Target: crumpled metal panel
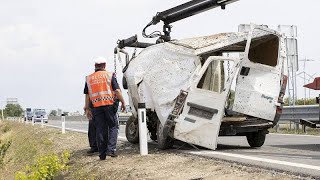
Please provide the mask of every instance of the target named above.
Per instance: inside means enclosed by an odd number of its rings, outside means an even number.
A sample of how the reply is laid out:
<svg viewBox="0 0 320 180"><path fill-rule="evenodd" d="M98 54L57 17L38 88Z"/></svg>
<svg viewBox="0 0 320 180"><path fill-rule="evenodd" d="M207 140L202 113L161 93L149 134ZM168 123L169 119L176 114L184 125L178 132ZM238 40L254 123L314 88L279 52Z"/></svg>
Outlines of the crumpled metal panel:
<svg viewBox="0 0 320 180"><path fill-rule="evenodd" d="M207 36L191 38L173 41L171 41L171 43L180 45L194 49L195 49L195 54L198 55L210 53L215 52L221 50L231 50L244 51L245 45L246 47L246 42L249 36L249 32L234 32L230 33L223 33ZM270 32L257 29L256 29L252 36L253 39L261 37L266 35L275 33L276 32L270 30Z"/></svg>
<svg viewBox="0 0 320 180"><path fill-rule="evenodd" d="M206 47L213 45L221 45L221 47L229 45L234 43L233 40L239 41L240 40L241 41L248 36L248 33L238 32L234 32L230 33L223 33L207 36L191 38L173 41L173 43L181 44L187 46L189 46L194 49L198 49Z"/></svg>
<svg viewBox="0 0 320 180"><path fill-rule="evenodd" d="M126 76L131 96L133 104L136 108L138 102L145 102L147 107L155 110L162 124L165 122L173 108L175 99L179 94L181 90L186 90L190 87L191 77L201 66L199 57L195 56L193 50L188 48L168 43L158 44L145 49L133 60L131 62L125 74Z"/></svg>

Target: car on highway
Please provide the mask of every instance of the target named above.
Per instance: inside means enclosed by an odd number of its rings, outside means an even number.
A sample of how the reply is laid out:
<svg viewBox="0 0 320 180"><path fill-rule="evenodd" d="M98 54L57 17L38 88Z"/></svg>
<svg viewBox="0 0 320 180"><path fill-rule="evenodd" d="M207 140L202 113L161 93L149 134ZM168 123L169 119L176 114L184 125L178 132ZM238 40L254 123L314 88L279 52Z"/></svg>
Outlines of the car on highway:
<svg viewBox="0 0 320 180"><path fill-rule="evenodd" d="M37 122L41 122L41 117L43 117L43 121L46 123L48 123L48 116L45 110L46 109L34 109L33 113L34 121Z"/></svg>
<svg viewBox="0 0 320 180"><path fill-rule="evenodd" d="M27 120L31 121L32 119L33 113L31 112L27 112L26 114Z"/></svg>

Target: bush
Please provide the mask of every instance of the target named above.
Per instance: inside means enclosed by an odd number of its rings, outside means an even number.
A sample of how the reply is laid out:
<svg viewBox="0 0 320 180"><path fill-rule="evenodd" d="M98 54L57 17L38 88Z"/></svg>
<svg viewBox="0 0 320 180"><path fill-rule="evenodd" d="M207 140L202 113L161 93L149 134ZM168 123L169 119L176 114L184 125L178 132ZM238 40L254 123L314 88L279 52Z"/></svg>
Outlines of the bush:
<svg viewBox="0 0 320 180"><path fill-rule="evenodd" d="M315 105L316 103L316 98L308 98L304 100L303 98L301 99L297 99L295 104L298 105ZM283 105L288 106L289 104L289 99L288 97L284 99L284 103L286 103Z"/></svg>
<svg viewBox="0 0 320 180"><path fill-rule="evenodd" d="M4 110L4 116L7 117L20 117L22 115L23 111L22 107L18 104L7 104Z"/></svg>
<svg viewBox="0 0 320 180"><path fill-rule="evenodd" d="M0 167L3 167L4 162L4 158L7 152L7 151L11 145L11 141L8 141L8 142L1 145L1 140L0 143Z"/></svg>
<svg viewBox="0 0 320 180"><path fill-rule="evenodd" d="M66 164L69 162L70 154L69 152L65 152L61 154L61 157L57 156L58 155L51 154L38 158L35 163L31 166L26 166L26 172L22 172L20 171L16 173L15 178L17 180L21 180L46 179L50 180L54 177L58 175L63 171L64 171L68 170L69 166Z"/></svg>

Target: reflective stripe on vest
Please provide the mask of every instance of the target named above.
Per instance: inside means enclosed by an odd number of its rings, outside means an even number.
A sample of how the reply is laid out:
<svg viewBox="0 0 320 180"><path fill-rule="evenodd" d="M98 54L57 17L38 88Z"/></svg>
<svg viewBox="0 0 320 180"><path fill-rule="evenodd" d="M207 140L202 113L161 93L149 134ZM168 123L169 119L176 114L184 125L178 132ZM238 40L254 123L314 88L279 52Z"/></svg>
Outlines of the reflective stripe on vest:
<svg viewBox="0 0 320 180"><path fill-rule="evenodd" d="M92 103L94 107L98 107L108 105L112 105L114 102L114 93L113 91L111 82L112 78L112 73L109 73L105 71L98 71L86 77L86 81L88 88L89 96Z"/></svg>

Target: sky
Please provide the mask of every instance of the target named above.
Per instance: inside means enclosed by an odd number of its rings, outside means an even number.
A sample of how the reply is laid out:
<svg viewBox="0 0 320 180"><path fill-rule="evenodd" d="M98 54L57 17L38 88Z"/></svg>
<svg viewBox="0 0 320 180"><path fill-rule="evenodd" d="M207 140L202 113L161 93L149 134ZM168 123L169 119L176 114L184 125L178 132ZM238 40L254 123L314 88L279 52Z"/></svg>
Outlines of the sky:
<svg viewBox="0 0 320 180"><path fill-rule="evenodd" d="M6 98L18 98L20 104L25 108L44 108L48 110L59 108L70 112L81 111L84 105L84 97L83 92L85 76L93 72L93 58L101 55L108 59L107 65L109 71L114 71L113 56L113 50L118 39L123 39L137 34L140 41L152 42L156 39L143 39L141 35L142 30L155 14L188 1L184 0L76 0L0 0L0 76L1 80L0 97L1 104L0 108L4 106ZM309 59L314 61L306 61L305 72L311 75L320 76L319 32L320 28L316 17L320 17L320 1L310 0L299 1L285 0L241 0L228 6L225 10L215 9L172 24L172 38L177 39L214 34L222 32L230 32L237 31L238 24L245 24L254 23L267 25L272 28L276 28L278 24L298 26L298 37L299 59ZM298 76L298 97L304 98L303 79ZM161 30L162 26L156 26L148 29L148 32L155 30ZM310 91L311 98L317 96L317 91ZM303 61L300 61L300 70L303 71ZM122 75L119 71L118 78L120 83ZM121 67L118 62L118 72ZM309 89L306 96L309 97Z"/></svg>

